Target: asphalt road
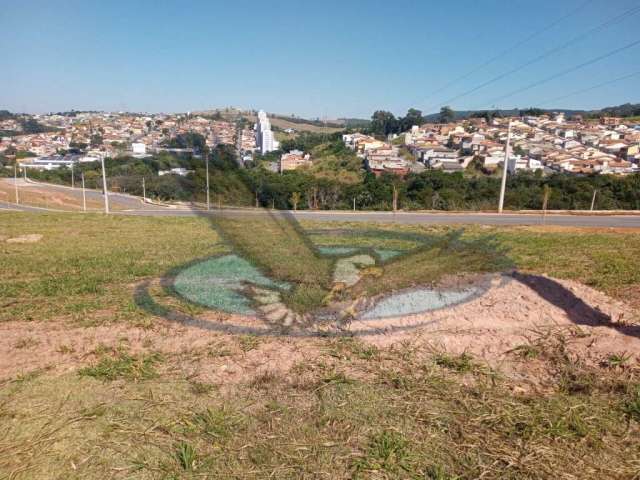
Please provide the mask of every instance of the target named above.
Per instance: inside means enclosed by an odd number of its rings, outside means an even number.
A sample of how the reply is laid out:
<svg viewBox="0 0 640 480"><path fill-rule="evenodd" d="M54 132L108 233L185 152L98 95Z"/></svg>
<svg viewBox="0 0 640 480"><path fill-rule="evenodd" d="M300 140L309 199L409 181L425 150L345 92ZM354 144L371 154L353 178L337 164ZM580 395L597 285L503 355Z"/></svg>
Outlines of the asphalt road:
<svg viewBox="0 0 640 480"><path fill-rule="evenodd" d="M541 214L495 213L472 213L378 212L314 211L288 212L300 220L391 223L408 224L467 224L490 225L544 225L586 227L629 227L640 228L640 215L589 215L549 214L545 216ZM269 210L233 209L213 210L209 212L192 209L177 209L143 203L139 197L114 193L109 193L110 200L115 201L128 210L112 211L118 215L165 216L183 216L187 217L217 215L223 214L239 217L248 217L267 214ZM43 212L56 210L0 202L0 211L9 211L14 210L34 212ZM68 193L82 196L79 189L72 190L68 187L37 183L37 187L55 190L63 189ZM103 199L100 191L87 190L87 198Z"/></svg>
<svg viewBox="0 0 640 480"><path fill-rule="evenodd" d="M631 227L640 228L640 215L554 215L518 214L454 213L417 213L401 212L397 213L387 212L319 212L303 211L293 212L289 213L299 220L358 222L396 223L403 224L467 224L490 225L545 225L589 227ZM223 209L222 212L215 210L208 212L197 210L130 210L117 213L128 215L159 216L214 216L222 214L240 217L248 217L258 215L264 215L266 211Z"/></svg>
<svg viewBox="0 0 640 480"><path fill-rule="evenodd" d="M80 205L82 201L82 189L77 185L75 189L67 186L49 184L24 180L20 178L17 181L19 189L29 189L46 190L53 193L60 192L77 199ZM164 209L164 207L143 203L141 198L131 195L112 192L109 192L109 201L111 206L126 209L139 209L143 208L147 210ZM103 195L101 190L84 189L88 201L93 200L103 203ZM14 179L1 179L13 187L14 183Z"/></svg>

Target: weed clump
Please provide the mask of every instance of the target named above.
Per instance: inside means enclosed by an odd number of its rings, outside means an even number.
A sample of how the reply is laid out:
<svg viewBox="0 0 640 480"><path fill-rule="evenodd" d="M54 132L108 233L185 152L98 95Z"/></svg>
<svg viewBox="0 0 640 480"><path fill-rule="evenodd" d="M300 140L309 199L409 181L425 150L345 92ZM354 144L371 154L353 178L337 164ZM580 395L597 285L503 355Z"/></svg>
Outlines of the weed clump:
<svg viewBox="0 0 640 480"><path fill-rule="evenodd" d="M436 365L461 373L467 373L472 371L475 366L470 355L466 353L456 356L449 355L445 353L437 354L434 359Z"/></svg>
<svg viewBox="0 0 640 480"><path fill-rule="evenodd" d="M132 381L150 380L157 377L156 365L162 360L162 356L156 353L142 356L134 356L121 352L115 357L107 357L103 358L95 365L80 369L79 374L82 376L87 376L106 381L111 381L121 379Z"/></svg>

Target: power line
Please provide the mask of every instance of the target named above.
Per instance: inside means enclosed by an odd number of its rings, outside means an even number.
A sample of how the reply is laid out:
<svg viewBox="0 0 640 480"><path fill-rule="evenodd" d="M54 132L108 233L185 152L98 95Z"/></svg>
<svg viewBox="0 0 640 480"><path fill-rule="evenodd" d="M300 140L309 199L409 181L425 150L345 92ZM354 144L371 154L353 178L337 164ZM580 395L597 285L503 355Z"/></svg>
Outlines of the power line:
<svg viewBox="0 0 640 480"><path fill-rule="evenodd" d="M556 53L593 34L614 24L619 21L640 12L640 4L622 13L611 18L591 29L570 39L566 42L543 53L514 68L478 85L475 87L436 105L434 105L427 110L434 108L441 105L446 105L458 99L469 95L491 84L503 79Z"/></svg>
<svg viewBox="0 0 640 480"><path fill-rule="evenodd" d="M500 101L538 86L573 72L602 60L611 56L640 44L640 39L635 41L601 55L592 59L569 68L550 76L521 88L515 90L511 92L493 99L486 104L494 104Z"/></svg>
<svg viewBox="0 0 640 480"><path fill-rule="evenodd" d="M540 106L554 103L563 100L572 96L577 95L591 91L602 87L640 75L640 71L636 71L636 72L629 74L594 85L583 89L577 90L567 94L539 103Z"/></svg>
<svg viewBox="0 0 640 480"><path fill-rule="evenodd" d="M438 94L456 84L460 81L465 79L520 47L543 33L550 30L568 18L573 16L577 13L585 8L589 4L593 2L593 0L586 0L577 8L542 28L532 33L522 40L514 44L500 53L490 58L480 65L470 70L461 76L449 82L445 85L430 94L428 98Z"/></svg>

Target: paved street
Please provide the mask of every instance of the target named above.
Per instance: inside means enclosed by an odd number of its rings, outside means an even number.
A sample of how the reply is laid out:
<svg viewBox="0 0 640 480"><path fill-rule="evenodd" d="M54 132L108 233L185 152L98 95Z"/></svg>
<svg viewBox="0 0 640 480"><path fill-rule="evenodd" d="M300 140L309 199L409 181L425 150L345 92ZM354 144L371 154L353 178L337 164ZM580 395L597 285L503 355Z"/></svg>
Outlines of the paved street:
<svg viewBox="0 0 640 480"><path fill-rule="evenodd" d="M17 181L19 189L31 189L43 191L48 191L52 193L63 193L77 199L80 206L82 199L82 190L77 183L75 189L67 186L48 184L19 178ZM149 210L160 209L164 209L164 207L143 203L141 198L131 195L112 192L109 192L109 196L110 206L122 209L136 209L143 208ZM85 189L87 201L93 200L103 203L103 193L99 190ZM14 184L14 179L10 178L0 179L0 180L11 185L12 189ZM11 204L14 209L16 204Z"/></svg>
<svg viewBox="0 0 640 480"><path fill-rule="evenodd" d="M405 213L379 212L333 212L299 211L290 213L300 220L359 222L397 223L406 224L468 224L491 225L544 225L600 227L633 227L640 228L640 216L630 215L548 215L544 219L542 215L530 214L504 214L466 213ZM148 210L132 210L118 213L130 215L161 216L194 216L219 215L220 211L214 210L209 212L190 210L161 210L157 209L152 211ZM245 216L261 215L268 211L233 209L223 209L222 213L226 215Z"/></svg>
<svg viewBox="0 0 640 480"><path fill-rule="evenodd" d="M501 215L496 213L402 212L397 213L372 211L366 212L331 211L299 211L290 213L300 220L391 223L412 224L468 224L491 225L546 225L588 227L631 227L640 228L640 215L591 215L549 214L545 216L541 214L529 214L507 213ZM114 211L113 214L151 216L193 216L220 215L220 210L205 211L185 208L171 208L143 203L141 198L126 194L110 193L109 197L112 205L116 203L125 210ZM73 189L69 187L31 182L26 184L19 178L19 188L37 188L41 190L62 191L81 199L82 192L79 188ZM266 214L270 210L240 209L229 208L221 211L226 215L232 215L240 217L247 217ZM0 211L15 210L37 212L55 211L57 210L13 204L6 202L0 202ZM86 190L87 199L102 200L102 192L94 190ZM12 183L13 179L3 179Z"/></svg>

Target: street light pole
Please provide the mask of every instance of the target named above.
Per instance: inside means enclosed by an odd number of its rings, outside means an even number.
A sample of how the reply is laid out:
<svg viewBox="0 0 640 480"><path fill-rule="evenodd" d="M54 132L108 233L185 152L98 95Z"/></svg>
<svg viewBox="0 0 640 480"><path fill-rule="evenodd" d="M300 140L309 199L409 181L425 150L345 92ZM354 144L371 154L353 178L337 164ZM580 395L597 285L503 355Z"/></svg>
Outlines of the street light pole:
<svg viewBox="0 0 640 480"><path fill-rule="evenodd" d="M205 156L206 178L206 199L207 211L211 210L210 209L210 189L209 170L209 166L208 155L205 151Z"/></svg>
<svg viewBox="0 0 640 480"><path fill-rule="evenodd" d="M146 203L146 192L145 181L145 177L142 177L142 181L143 197L143 203L147 204Z"/></svg>
<svg viewBox="0 0 640 480"><path fill-rule="evenodd" d="M501 213L503 212L504 200L506 186L507 174L509 159L510 142L511 134L511 118L508 124L508 128L506 144L505 149L505 158L503 166L503 171L501 184L501 188L499 202L499 207L498 212Z"/></svg>
<svg viewBox="0 0 640 480"><path fill-rule="evenodd" d="M71 188L73 189L75 188L74 175L74 165L75 164L71 163Z"/></svg>
<svg viewBox="0 0 640 480"><path fill-rule="evenodd" d="M101 158L102 173L103 187L104 199L104 203L105 213L109 215L109 204L107 187L106 176L104 160L104 157Z"/></svg>
<svg viewBox="0 0 640 480"><path fill-rule="evenodd" d="M87 209L86 206L86 196L85 187L84 174L85 173L81 172L82 191L83 203L83 210L85 213Z"/></svg>
<svg viewBox="0 0 640 480"><path fill-rule="evenodd" d="M597 189L594 189L590 210L591 211L595 210L594 209L596 197L597 191Z"/></svg>
<svg viewBox="0 0 640 480"><path fill-rule="evenodd" d="M15 196L16 204L19 204L18 183L17 185L17 163L15 163L14 166L14 178Z"/></svg>

